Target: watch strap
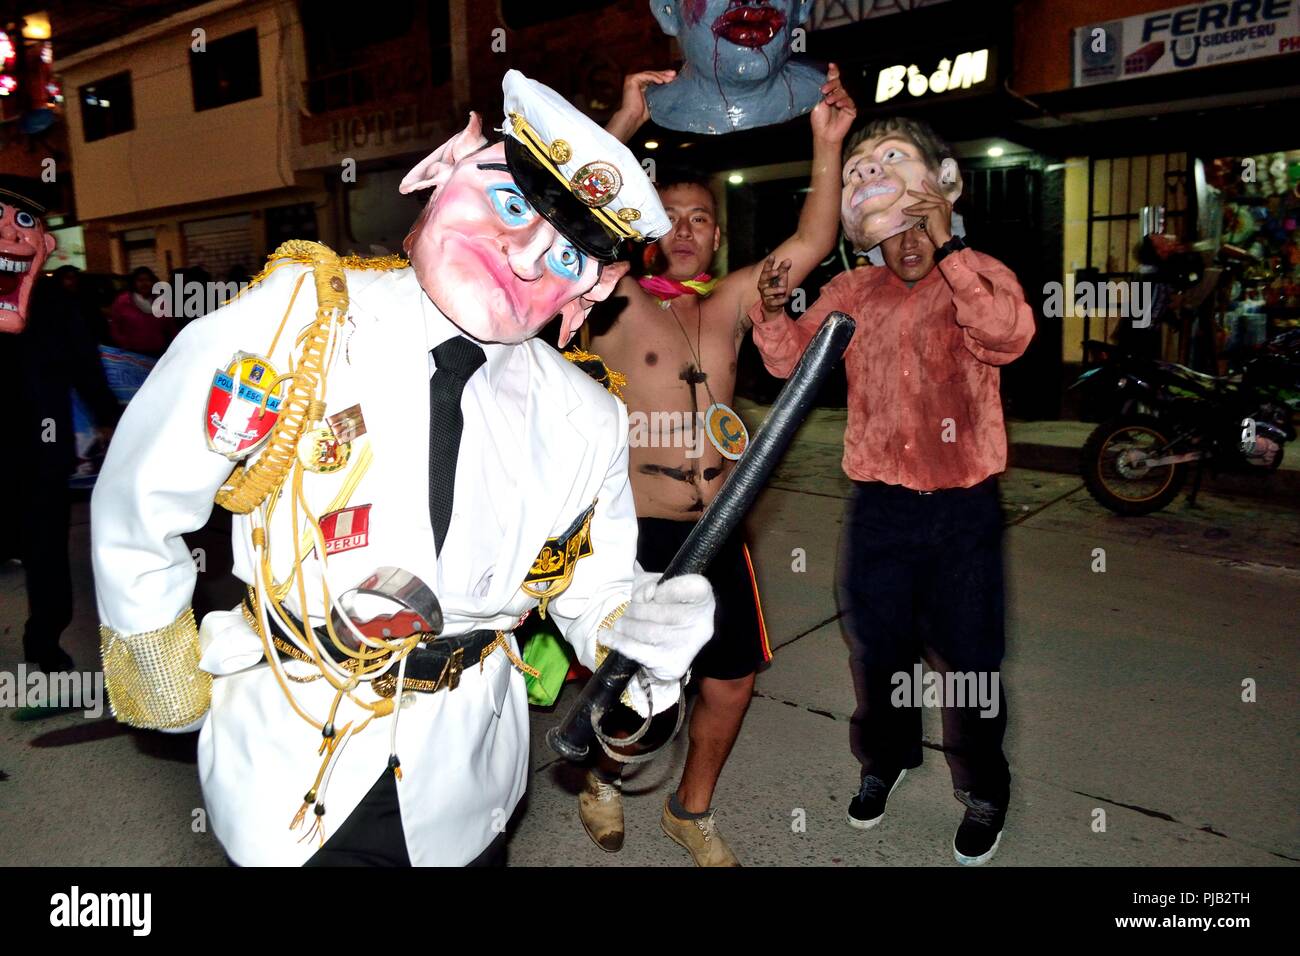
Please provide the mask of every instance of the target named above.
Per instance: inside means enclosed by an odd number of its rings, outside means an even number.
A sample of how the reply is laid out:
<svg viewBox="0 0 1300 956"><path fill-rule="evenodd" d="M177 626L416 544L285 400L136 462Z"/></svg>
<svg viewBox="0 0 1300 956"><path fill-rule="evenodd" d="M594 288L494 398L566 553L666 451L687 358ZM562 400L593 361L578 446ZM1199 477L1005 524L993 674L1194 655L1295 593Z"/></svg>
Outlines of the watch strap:
<svg viewBox="0 0 1300 956"><path fill-rule="evenodd" d="M961 249L969 248L961 236L953 236L937 249L934 257L934 261L936 265L949 255Z"/></svg>

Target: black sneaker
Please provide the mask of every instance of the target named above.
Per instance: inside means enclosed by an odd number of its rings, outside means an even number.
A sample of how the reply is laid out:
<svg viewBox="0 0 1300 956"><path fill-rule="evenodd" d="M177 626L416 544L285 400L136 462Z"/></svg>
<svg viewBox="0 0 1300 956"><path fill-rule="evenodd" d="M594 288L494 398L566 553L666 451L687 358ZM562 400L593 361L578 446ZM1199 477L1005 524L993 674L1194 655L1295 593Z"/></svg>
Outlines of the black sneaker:
<svg viewBox="0 0 1300 956"><path fill-rule="evenodd" d="M869 773L863 777L859 792L850 802L848 810L847 821L850 826L860 829L869 829L878 824L883 817L887 801L907 773L905 769L897 772L896 776L884 778Z"/></svg>
<svg viewBox="0 0 1300 956"><path fill-rule="evenodd" d="M954 838L953 849L956 861L963 865L980 865L992 859L998 848L1006 816L1006 808L974 797L966 791L953 791L956 798L968 808Z"/></svg>

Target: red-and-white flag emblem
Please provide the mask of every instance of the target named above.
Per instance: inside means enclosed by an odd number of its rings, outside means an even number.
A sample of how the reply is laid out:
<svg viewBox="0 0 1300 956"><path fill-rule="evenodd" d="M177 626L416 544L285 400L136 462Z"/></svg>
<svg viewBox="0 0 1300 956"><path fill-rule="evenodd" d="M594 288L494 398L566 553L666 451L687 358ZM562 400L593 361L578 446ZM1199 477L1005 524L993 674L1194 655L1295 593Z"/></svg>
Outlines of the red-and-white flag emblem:
<svg viewBox="0 0 1300 956"><path fill-rule="evenodd" d="M325 542L326 555L331 555L366 546L368 541L370 503L330 512L321 518L320 525Z"/></svg>

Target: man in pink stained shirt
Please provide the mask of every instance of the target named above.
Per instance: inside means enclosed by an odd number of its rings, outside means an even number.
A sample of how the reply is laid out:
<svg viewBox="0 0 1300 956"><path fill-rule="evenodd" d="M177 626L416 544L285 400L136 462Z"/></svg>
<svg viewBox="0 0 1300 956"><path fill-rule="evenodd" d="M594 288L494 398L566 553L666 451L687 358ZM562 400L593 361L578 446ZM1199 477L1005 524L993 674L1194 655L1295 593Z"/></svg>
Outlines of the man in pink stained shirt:
<svg viewBox="0 0 1300 956"><path fill-rule="evenodd" d="M1006 440L999 389L999 368L1023 354L1034 332L1033 315L1011 270L952 235L952 203L960 193L960 175L950 148L924 123L897 118L873 121L848 143L840 213L846 234L861 251L879 242L886 266L857 268L833 278L809 311L795 322L785 314L788 263L769 260L758 282L763 301L752 312L755 342L772 374L786 378L828 313L838 309L856 317L858 328L845 356L849 392L843 468L855 485L847 519L840 605L848 611L853 676L858 703L851 727L852 748L862 767L861 785L849 808L849 824L867 830L883 819L886 802L905 774L922 763L921 705L943 704L944 745L957 799L967 808L952 845L958 863L983 864L997 852L1010 795L1010 773L1002 748L1007 714L998 672L1004 651L1002 524L996 477L1006 467ZM921 693L921 656L952 693Z"/></svg>

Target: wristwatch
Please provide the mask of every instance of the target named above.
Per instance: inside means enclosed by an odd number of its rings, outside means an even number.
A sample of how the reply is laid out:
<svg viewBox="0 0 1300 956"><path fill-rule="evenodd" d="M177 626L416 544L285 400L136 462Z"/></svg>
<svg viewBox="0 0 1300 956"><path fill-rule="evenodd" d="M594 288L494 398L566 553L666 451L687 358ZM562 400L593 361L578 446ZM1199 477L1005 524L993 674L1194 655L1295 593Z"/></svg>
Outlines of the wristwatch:
<svg viewBox="0 0 1300 956"><path fill-rule="evenodd" d="M954 252L968 247L961 236L952 236L949 240L940 246L936 251L934 255L934 262L936 266L947 256Z"/></svg>

